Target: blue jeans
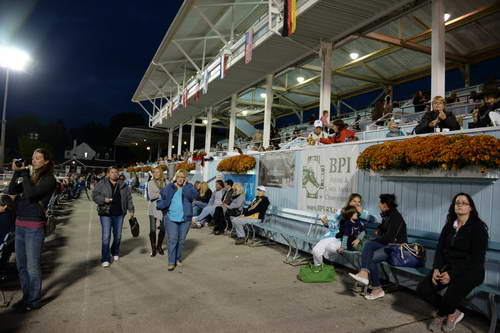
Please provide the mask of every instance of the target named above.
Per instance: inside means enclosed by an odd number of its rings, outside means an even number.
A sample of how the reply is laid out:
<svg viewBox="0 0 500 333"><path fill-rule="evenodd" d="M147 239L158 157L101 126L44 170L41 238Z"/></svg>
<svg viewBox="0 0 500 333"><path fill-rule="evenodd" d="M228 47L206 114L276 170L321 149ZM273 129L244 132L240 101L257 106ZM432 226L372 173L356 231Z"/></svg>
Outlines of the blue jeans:
<svg viewBox="0 0 500 333"><path fill-rule="evenodd" d="M41 297L42 280L41 271L41 262L40 264L41 255L45 233L43 228L33 229L17 226L16 225L15 240L15 244L16 262L21 286L23 293L23 300L26 304L38 308Z"/></svg>
<svg viewBox="0 0 500 333"><path fill-rule="evenodd" d="M201 211L209 204L201 201L194 201L192 202L193 212L196 211L196 207L197 208Z"/></svg>
<svg viewBox="0 0 500 333"><path fill-rule="evenodd" d="M166 217L164 220L165 227L167 234L168 256L168 265L175 265L177 261L182 261L182 254L184 246L185 240L187 236L191 223L189 222L176 222L170 221Z"/></svg>
<svg viewBox="0 0 500 333"><path fill-rule="evenodd" d="M120 215L121 216L99 216L102 228L102 241L101 262L111 262L111 256L119 256L120 245L121 239L122 229L124 216ZM113 241L110 252L110 244L111 232L113 232Z"/></svg>
<svg viewBox="0 0 500 333"><path fill-rule="evenodd" d="M375 288L381 287L379 265L379 263L387 260L388 256L385 250L386 245L380 243L375 241L369 241L365 243L362 253L361 262L361 269L369 272L369 277L371 286Z"/></svg>
<svg viewBox="0 0 500 333"><path fill-rule="evenodd" d="M205 224L205 218L209 216L213 216L215 211L216 206L208 206L208 205L203 208L201 213L196 218L197 221L201 224Z"/></svg>

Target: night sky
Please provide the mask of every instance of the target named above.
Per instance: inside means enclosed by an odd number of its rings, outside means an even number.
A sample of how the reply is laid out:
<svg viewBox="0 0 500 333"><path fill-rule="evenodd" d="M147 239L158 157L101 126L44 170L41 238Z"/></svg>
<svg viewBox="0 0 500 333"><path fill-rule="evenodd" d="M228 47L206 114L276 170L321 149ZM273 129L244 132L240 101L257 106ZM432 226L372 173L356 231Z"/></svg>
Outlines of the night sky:
<svg viewBox="0 0 500 333"><path fill-rule="evenodd" d="M140 107L130 101L132 96L183 0L143 0L139 1L127 0L86 1L64 0L0 0L0 43L19 47L29 52L34 62L26 72L12 74L9 88L8 119L18 115L33 113L48 121L62 119L68 127L77 127L92 120L106 124L111 116L120 112L133 111L144 114ZM0 93L3 98L4 86L4 70L0 75Z"/></svg>

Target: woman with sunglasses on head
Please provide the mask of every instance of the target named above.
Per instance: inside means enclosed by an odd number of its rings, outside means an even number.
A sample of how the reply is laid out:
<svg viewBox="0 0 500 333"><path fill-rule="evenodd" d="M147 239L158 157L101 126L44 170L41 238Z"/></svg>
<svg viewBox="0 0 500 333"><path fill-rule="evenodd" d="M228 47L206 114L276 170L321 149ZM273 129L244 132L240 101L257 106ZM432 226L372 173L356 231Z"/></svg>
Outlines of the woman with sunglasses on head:
<svg viewBox="0 0 500 333"><path fill-rule="evenodd" d="M429 326L429 330L434 332L454 330L457 323L463 319L464 315L458 308L467 295L476 287L483 283L485 276L485 255L488 245L488 229L486 225L480 218L473 200L468 193L458 193L453 199L449 208L446 223L441 232L434 258L433 270L425 279L420 282L417 288L417 293L423 298L439 308L434 319ZM438 292L445 288L448 288L442 297Z"/></svg>
<svg viewBox="0 0 500 333"><path fill-rule="evenodd" d="M173 271L176 266L182 266L182 254L185 241L193 216L192 202L199 198L199 194L192 184L188 183L187 177L188 175L187 170L181 169L176 172L172 183L167 184L160 192L160 198L157 202L157 208L163 212L163 222L167 233L168 255L168 270Z"/></svg>

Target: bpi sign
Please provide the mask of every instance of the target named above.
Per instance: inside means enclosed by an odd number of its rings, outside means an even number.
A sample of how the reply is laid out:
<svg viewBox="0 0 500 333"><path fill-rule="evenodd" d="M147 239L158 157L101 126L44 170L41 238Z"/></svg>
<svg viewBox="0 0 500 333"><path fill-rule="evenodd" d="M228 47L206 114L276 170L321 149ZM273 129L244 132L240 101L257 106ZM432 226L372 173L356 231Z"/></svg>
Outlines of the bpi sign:
<svg viewBox="0 0 500 333"><path fill-rule="evenodd" d="M300 188L299 205L299 209L318 212L318 213L331 214L337 209L343 207L350 193L356 192L356 186L355 175L357 170L356 163L359 153L359 145L340 145L326 148L322 148L307 149L302 152L302 183Z"/></svg>

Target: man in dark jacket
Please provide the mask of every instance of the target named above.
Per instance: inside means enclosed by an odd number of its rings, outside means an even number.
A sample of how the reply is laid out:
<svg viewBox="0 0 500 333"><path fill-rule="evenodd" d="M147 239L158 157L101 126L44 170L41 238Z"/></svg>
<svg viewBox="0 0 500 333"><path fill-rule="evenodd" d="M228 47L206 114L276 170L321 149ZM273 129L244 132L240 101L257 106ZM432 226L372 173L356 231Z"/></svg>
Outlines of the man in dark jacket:
<svg viewBox="0 0 500 333"><path fill-rule="evenodd" d="M451 131L460 130L460 125L455 117L452 112L446 111L446 100L440 96L436 96L432 102L432 110L425 113L420 122L415 128L415 133L418 134L433 133L436 127L441 129L445 128Z"/></svg>
<svg viewBox="0 0 500 333"><path fill-rule="evenodd" d="M231 221L233 224L236 232L237 238L234 245L239 245L244 244L245 240L244 238L245 236L244 226L249 223L258 223L263 221L268 207L270 203L268 198L265 196L266 192L266 188L263 186L257 186L257 195L248 208L244 208L243 213L238 217L231 217Z"/></svg>
<svg viewBox="0 0 500 333"><path fill-rule="evenodd" d="M133 218L134 214L134 208L131 191L127 185L122 182L118 181L119 176L117 168L111 167L108 170L107 176L96 185L92 193L92 199L98 206L98 211L102 228L102 246L101 259L102 267L109 267L112 255L114 261L118 261L120 246L122 229L124 217L128 211ZM113 242L110 249L111 230L113 233Z"/></svg>
<svg viewBox="0 0 500 333"><path fill-rule="evenodd" d="M490 112L495 110L500 109L500 102L497 98L499 94L494 90L485 92L484 97L485 103L480 106L478 110L474 110L472 114L473 122L469 124L469 128L476 128L487 127L492 125L490 117Z"/></svg>

